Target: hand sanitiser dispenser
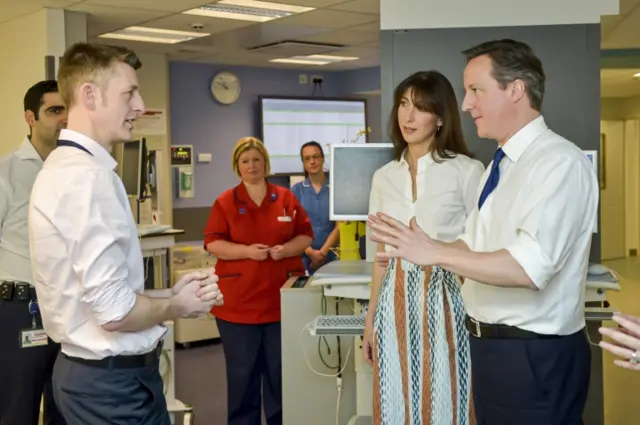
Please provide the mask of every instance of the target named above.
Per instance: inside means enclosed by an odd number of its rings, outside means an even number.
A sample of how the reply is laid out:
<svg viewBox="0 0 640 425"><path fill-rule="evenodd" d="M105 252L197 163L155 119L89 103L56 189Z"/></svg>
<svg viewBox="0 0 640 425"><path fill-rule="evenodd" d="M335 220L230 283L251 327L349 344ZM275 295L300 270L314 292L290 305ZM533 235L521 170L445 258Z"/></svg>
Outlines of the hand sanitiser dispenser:
<svg viewBox="0 0 640 425"><path fill-rule="evenodd" d="M177 198L190 198L194 197L194 172L193 145L171 145L171 163L174 174L174 193Z"/></svg>

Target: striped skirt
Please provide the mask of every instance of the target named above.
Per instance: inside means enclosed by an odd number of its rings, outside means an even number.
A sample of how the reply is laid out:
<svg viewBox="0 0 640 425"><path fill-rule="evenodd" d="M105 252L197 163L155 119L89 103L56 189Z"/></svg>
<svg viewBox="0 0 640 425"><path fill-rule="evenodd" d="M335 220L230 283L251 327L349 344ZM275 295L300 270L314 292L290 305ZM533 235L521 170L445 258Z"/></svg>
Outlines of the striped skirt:
<svg viewBox="0 0 640 425"><path fill-rule="evenodd" d="M464 324L465 310L460 291L460 282L455 275L438 267L421 267L402 260L391 260L381 287L374 318L373 358L374 362L373 425L476 425L471 392L471 377L468 333Z"/></svg>

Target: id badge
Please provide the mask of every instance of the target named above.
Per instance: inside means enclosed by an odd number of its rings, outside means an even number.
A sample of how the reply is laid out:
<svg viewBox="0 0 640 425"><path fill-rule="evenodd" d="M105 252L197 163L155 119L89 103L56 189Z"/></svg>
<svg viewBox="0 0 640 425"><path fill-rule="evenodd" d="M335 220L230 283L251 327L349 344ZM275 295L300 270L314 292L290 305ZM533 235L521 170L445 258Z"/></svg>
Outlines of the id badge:
<svg viewBox="0 0 640 425"><path fill-rule="evenodd" d="M280 216L279 218L278 216L278 221L281 222L290 222L292 221L292 217L288 216Z"/></svg>
<svg viewBox="0 0 640 425"><path fill-rule="evenodd" d="M20 348L28 348L48 345L48 337L46 333L43 329L28 329L20 332Z"/></svg>

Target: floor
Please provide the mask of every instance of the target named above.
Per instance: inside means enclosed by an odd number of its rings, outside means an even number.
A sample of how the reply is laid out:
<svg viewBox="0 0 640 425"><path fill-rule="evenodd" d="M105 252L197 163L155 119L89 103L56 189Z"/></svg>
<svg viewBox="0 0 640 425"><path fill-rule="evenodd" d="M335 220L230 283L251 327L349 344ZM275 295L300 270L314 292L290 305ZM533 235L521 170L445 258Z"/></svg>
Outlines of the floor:
<svg viewBox="0 0 640 425"><path fill-rule="evenodd" d="M189 348L177 348L175 353L176 393L176 398L185 403L193 405L195 420L195 425L226 425L226 380L225 365L222 346L219 342L208 342L210 343L194 344ZM182 425L179 417L175 425Z"/></svg>

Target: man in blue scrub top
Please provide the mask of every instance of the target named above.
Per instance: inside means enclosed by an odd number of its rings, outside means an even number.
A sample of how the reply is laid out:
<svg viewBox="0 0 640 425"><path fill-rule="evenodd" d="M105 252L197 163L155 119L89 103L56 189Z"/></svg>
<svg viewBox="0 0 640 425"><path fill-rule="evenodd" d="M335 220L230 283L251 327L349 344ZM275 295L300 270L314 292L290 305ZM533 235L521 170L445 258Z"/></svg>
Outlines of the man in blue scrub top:
<svg viewBox="0 0 640 425"><path fill-rule="evenodd" d="M339 243L339 227L329 219L329 186L323 169L324 161L324 155L321 145L313 140L304 144L301 148L301 156L305 173L305 180L294 185L291 189L305 210L311 222L314 235L313 241L310 247L306 249L303 258L305 268L310 275L323 265L338 258L332 250Z"/></svg>

